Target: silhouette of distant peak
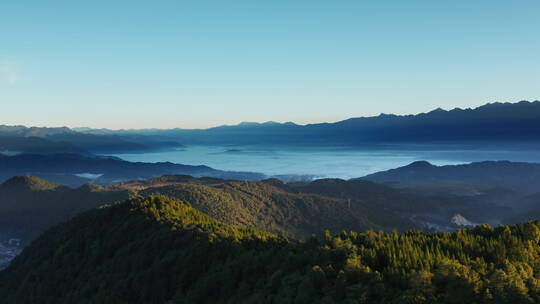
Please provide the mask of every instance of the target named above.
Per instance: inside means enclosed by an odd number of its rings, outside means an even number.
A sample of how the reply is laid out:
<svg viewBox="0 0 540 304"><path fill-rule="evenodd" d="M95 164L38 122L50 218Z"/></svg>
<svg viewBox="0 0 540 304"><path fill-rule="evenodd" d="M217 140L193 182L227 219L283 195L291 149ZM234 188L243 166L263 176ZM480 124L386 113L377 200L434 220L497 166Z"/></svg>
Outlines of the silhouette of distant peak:
<svg viewBox="0 0 540 304"><path fill-rule="evenodd" d="M427 168L436 167L436 166L427 161L416 161L404 167L411 168Z"/></svg>
<svg viewBox="0 0 540 304"><path fill-rule="evenodd" d="M448 111L443 109L439 107L429 112L430 113L442 113L440 112L444 113Z"/></svg>

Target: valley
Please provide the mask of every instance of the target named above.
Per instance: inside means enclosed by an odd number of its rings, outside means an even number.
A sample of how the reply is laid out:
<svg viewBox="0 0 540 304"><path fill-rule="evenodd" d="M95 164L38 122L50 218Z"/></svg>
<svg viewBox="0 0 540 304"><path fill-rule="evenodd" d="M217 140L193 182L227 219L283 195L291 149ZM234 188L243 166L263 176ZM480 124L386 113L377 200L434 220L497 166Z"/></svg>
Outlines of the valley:
<svg viewBox="0 0 540 304"><path fill-rule="evenodd" d="M540 1L169 1L26 1L0 1L0 304L540 304Z"/></svg>
<svg viewBox="0 0 540 304"><path fill-rule="evenodd" d="M318 179L311 181L294 181L287 183L275 178L256 181L242 181L212 177L197 178L186 175L164 175L160 177L100 185L87 184L74 188L31 176L16 176L0 184L0 194L2 201L0 208L0 229L12 238L20 239L22 248L50 228L74 217L82 212L131 198L153 195L162 195L181 200L198 210L226 224L254 228L295 240L305 240L314 235L321 236L326 229L333 232L374 230L403 232L414 229L430 232L441 231L445 232L485 224L494 226L517 223L533 219L540 209L539 194L534 192L540 185L536 184L540 179L530 178L539 171L536 164L501 162L473 163L469 165L445 166L439 167L423 162L350 180L336 179ZM508 183L505 189L497 181L511 179L514 183ZM5 261L12 259L16 255L8 254ZM485 175L497 178L490 181ZM429 176L428 180L421 180L422 176ZM438 181L439 170L442 178Z"/></svg>
<svg viewBox="0 0 540 304"><path fill-rule="evenodd" d="M453 303L453 299L473 299L485 304L496 295L509 299L507 303L533 303L540 299L537 279L540 205L540 158L532 132L516 141L451 141L431 142L429 136L417 142L410 138L404 143L348 138L346 143L313 144L306 130L315 128L328 136L361 126L393 129L388 120L411 127L450 115L449 127L456 113L475 116L510 107L515 115L525 107L536 111L539 102L514 104L495 104L471 110L439 111L404 117L398 116L355 119L329 126L299 126L292 124L244 124L200 131L170 130L99 131L91 129L0 127L0 232L0 295L9 303L71 303L75 302L124 303L368 303ZM268 144L293 129L307 136L307 142ZM238 140L224 144L220 141L234 135ZM224 266L203 266L207 259ZM251 142L254 138L271 140L267 142ZM230 281L225 290L219 285Z"/></svg>

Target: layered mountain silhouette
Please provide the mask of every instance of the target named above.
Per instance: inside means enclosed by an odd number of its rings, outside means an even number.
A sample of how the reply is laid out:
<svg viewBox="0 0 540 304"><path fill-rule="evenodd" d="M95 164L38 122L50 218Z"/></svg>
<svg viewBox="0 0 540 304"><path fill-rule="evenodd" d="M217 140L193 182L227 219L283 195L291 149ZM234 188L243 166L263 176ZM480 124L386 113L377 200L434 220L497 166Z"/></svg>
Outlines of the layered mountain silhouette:
<svg viewBox="0 0 540 304"><path fill-rule="evenodd" d="M75 187L91 182L106 185L117 182L135 179L141 179L155 177L167 174L187 174L195 176L204 176L243 180L256 180L263 179L264 175L256 173L244 172L223 171L204 166L196 166L177 164L167 162L155 163L129 162L113 157L109 157L75 154L21 154L12 156L0 155L0 182L16 175L33 175L63 184Z"/></svg>
<svg viewBox="0 0 540 304"><path fill-rule="evenodd" d="M115 130L80 128L74 129L64 128L45 128L17 126L0 126L0 149L19 152L40 153L72 153L78 150L97 154L153 151L158 150L171 150L187 144L224 145L318 145L326 146L333 145L360 146L364 147L374 144L413 143L458 143L473 142L477 145L482 144L496 145L501 142L527 143L533 146L540 137L540 101L515 103L492 103L472 109L435 110L415 115L401 115L383 114L372 117L352 118L334 123L326 123L298 125L291 122L285 123L270 122L262 123L243 123L232 126L223 126L200 130L178 129L161 130L157 129L129 130Z"/></svg>
<svg viewBox="0 0 540 304"><path fill-rule="evenodd" d="M48 140L38 137L8 136L0 136L0 152L7 154L16 154L22 152L26 153L43 154L70 153L87 154L87 151L78 147L71 143L62 141L58 142Z"/></svg>
<svg viewBox="0 0 540 304"><path fill-rule="evenodd" d="M416 227L407 218L409 213L397 209L394 213L375 207L375 200L382 203L393 198L400 197L398 190L387 188L388 194L383 198L373 196L369 188L380 188L375 184L364 181L366 191L357 194L349 205L348 199L337 196L316 194L303 185L288 186L277 180L268 180L260 182L235 181L212 178L195 178L183 175L167 175L159 178L126 182L104 187L93 185L85 185L75 189L60 185L32 176L16 176L0 185L0 195L3 199L0 203L0 232L9 232L29 241L50 227L62 222L83 211L102 205L136 196L165 195L183 200L189 203L195 208L225 223L247 227L252 227L297 239L302 239L329 229L336 231L347 230L384 229L406 229Z"/></svg>
<svg viewBox="0 0 540 304"><path fill-rule="evenodd" d="M314 234L319 234L327 228L333 231L374 229L381 230L433 229L446 231L458 228L450 220L458 213L473 222L496 224L514 222L512 216L518 217L523 212L534 206L519 193L499 188L482 188L480 193L470 194L441 193L424 195L421 191L411 191L362 180L321 179L310 182L286 184L276 179L260 181L238 181L207 177L197 178L185 175L166 175L161 177L113 184L109 186L87 185L76 188L71 188L31 176L16 176L0 185L0 231L20 236L27 242L47 229L83 211L136 196L165 195L187 202L197 209L227 224L252 227L295 239L305 239Z"/></svg>
<svg viewBox="0 0 540 304"><path fill-rule="evenodd" d="M540 139L540 101L522 101L517 103L491 103L472 109L462 109L458 108L451 110L436 109L430 112L413 115L402 115L382 114L378 116L353 118L333 123L325 123L302 125L291 123L243 123L233 126L224 126L200 130L185 130L181 129L163 130L129 130L119 131L86 129L83 131L96 134L140 135L151 135L164 140L174 140L187 144L252 144L331 145L358 145L372 143L440 142L473 141L494 144L501 141L532 141Z"/></svg>
<svg viewBox="0 0 540 304"><path fill-rule="evenodd" d="M114 135L100 135L81 133L66 127L57 128L37 127L13 126L0 125L0 151L9 151L21 153L38 153L42 154L59 153L79 153L83 154L98 153L109 153L143 152L182 147L180 143L173 141L162 141L156 140L150 137L139 137L134 140L124 136Z"/></svg>

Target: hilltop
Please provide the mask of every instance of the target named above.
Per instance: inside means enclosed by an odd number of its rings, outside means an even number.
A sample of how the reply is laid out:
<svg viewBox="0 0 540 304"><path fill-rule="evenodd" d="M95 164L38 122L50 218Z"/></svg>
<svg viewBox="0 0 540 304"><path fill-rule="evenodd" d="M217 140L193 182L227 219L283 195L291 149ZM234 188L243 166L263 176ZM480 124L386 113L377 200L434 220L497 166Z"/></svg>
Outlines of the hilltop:
<svg viewBox="0 0 540 304"><path fill-rule="evenodd" d="M61 185L33 176L29 175L21 175L19 176L15 176L6 181L1 185L2 189L15 192L22 191L50 191L65 187Z"/></svg>
<svg viewBox="0 0 540 304"><path fill-rule="evenodd" d="M540 299L540 245L540 222L494 228L485 225L471 230L462 230L452 233L429 234L413 231L403 234L368 231L364 233L346 232L332 236L328 231L322 238L312 238L305 242L293 242L259 230L224 224L194 209L186 202L159 196L136 198L87 212L47 232L33 243L5 270L0 273L0 296L6 304L47 303L146 303L390 303L537 303Z"/></svg>

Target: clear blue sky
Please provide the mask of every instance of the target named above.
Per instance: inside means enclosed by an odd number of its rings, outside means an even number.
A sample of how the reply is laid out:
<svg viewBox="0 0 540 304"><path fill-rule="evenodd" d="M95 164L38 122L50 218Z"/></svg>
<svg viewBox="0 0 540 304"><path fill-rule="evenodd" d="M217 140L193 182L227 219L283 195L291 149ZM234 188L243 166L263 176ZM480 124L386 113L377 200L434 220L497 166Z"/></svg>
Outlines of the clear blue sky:
<svg viewBox="0 0 540 304"><path fill-rule="evenodd" d="M382 112L403 114L428 111L434 108L473 107L489 102L540 99L540 1L243 1L0 1L0 124L57 125L118 128L177 127L192 128L251 121L294 121L300 123L341 120L349 117L375 115Z"/></svg>

